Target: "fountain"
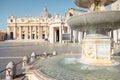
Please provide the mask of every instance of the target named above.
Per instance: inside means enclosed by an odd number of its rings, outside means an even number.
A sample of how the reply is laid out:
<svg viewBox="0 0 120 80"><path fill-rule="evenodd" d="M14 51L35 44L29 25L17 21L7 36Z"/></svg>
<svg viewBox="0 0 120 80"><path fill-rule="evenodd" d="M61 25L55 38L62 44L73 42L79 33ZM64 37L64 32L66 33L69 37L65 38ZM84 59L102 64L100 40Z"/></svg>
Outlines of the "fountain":
<svg viewBox="0 0 120 80"><path fill-rule="evenodd" d="M71 28L71 29L78 30L82 31L87 33L87 37L82 40L82 55L81 62L85 63L85 64L102 65L107 65L105 66L112 65L114 62L115 61L111 59L112 52L112 46L113 42L111 38L107 35L108 32L114 29L116 29L120 27L120 15L119 17L120 11L106 11L106 10L105 6L110 4L117 0L74 0L75 4L79 6L79 7L88 8L89 8L89 11L87 13L76 16L73 17L68 20L68 23Z"/></svg>
<svg viewBox="0 0 120 80"><path fill-rule="evenodd" d="M27 71L27 75L29 79L30 80L119 80L120 78L119 73L120 75L120 60L117 58L112 59L112 46L113 42L111 38L107 35L108 32L112 30L117 29L120 27L120 11L106 11L105 5L106 6L116 1L117 0L74 0L75 4L79 6L79 7L88 8L89 8L88 12L86 13L71 17L68 21L67 21L72 30L77 30L82 31L87 33L87 35L82 41L82 54L80 58L80 54L67 54L50 57L44 59L41 58L34 62L33 65L33 70L31 70ZM32 69L31 66L30 69Z"/></svg>

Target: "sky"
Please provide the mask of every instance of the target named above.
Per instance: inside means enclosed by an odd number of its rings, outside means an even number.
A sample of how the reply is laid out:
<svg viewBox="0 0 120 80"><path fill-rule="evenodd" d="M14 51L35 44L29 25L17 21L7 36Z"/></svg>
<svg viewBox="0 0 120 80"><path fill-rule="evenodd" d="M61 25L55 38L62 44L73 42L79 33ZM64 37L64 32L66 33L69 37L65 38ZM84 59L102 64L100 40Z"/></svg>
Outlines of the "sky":
<svg viewBox="0 0 120 80"><path fill-rule="evenodd" d="M53 15L57 13L61 15L62 16L64 16L68 9L69 10L71 8L79 9L80 8L75 5L73 0L0 0L0 30L6 30L7 28L6 23L7 25L7 17L12 15L18 17L27 17L25 16L29 17L34 16L39 17L39 16L42 11L44 7L47 7L48 11L51 15Z"/></svg>

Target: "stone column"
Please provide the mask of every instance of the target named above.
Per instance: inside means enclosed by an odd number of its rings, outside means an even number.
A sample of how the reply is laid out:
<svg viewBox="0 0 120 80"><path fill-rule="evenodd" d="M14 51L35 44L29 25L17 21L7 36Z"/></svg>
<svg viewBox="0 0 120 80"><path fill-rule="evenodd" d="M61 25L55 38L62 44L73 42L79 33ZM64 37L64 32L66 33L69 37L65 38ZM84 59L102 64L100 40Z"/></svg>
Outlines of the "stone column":
<svg viewBox="0 0 120 80"><path fill-rule="evenodd" d="M10 39L10 27L8 25L7 30L7 39Z"/></svg>
<svg viewBox="0 0 120 80"><path fill-rule="evenodd" d="M45 26L45 40L47 37L47 26Z"/></svg>
<svg viewBox="0 0 120 80"><path fill-rule="evenodd" d="M112 37L112 34L111 33L113 32L109 31L108 33L109 37L113 38Z"/></svg>
<svg viewBox="0 0 120 80"><path fill-rule="evenodd" d="M42 26L38 27L40 28L39 32L39 36L42 41Z"/></svg>
<svg viewBox="0 0 120 80"><path fill-rule="evenodd" d="M29 26L30 28L29 27L30 31L30 39L32 39L32 33L31 26Z"/></svg>
<svg viewBox="0 0 120 80"><path fill-rule="evenodd" d="M59 43L62 43L62 26L63 28L62 24L60 27L59 25Z"/></svg>
<svg viewBox="0 0 120 80"><path fill-rule="evenodd" d="M70 40L72 43L72 30L71 29L69 30L70 36Z"/></svg>
<svg viewBox="0 0 120 80"><path fill-rule="evenodd" d="M113 39L116 44L118 41L117 42L118 38L118 32L119 31L115 30L113 32Z"/></svg>
<svg viewBox="0 0 120 80"><path fill-rule="evenodd" d="M120 29L118 29L118 43L120 43Z"/></svg>
<svg viewBox="0 0 120 80"><path fill-rule="evenodd" d="M78 39L79 43L81 43L83 38L83 32L79 32L78 35Z"/></svg>
<svg viewBox="0 0 120 80"><path fill-rule="evenodd" d="M26 25L26 27L25 30L26 28L25 33L25 39L28 39L28 27Z"/></svg>
<svg viewBox="0 0 120 80"><path fill-rule="evenodd" d="M70 33L70 28L67 24L67 33Z"/></svg>
<svg viewBox="0 0 120 80"><path fill-rule="evenodd" d="M38 39L40 39L40 26L38 26L38 33L37 36L38 34Z"/></svg>
<svg viewBox="0 0 120 80"><path fill-rule="evenodd" d="M61 31L61 35L63 35L65 33L64 30L64 25L62 25L61 29L62 27ZM62 39L62 43L65 43L64 39L63 41ZM61 36L61 40L62 38L63 36ZM69 32L69 30L66 31Z"/></svg>
<svg viewBox="0 0 120 80"><path fill-rule="evenodd" d="M21 26L19 26L19 37L20 41L21 39L22 35L21 37L22 31L21 30Z"/></svg>
<svg viewBox="0 0 120 80"><path fill-rule="evenodd" d="M53 26L50 26L50 32L49 30L50 34L50 43L54 43L54 30Z"/></svg>
<svg viewBox="0 0 120 80"><path fill-rule="evenodd" d="M78 42L78 40L79 32L77 30L75 36L76 34L76 42Z"/></svg>
<svg viewBox="0 0 120 80"><path fill-rule="evenodd" d="M47 37L47 33L45 29L45 40Z"/></svg>
<svg viewBox="0 0 120 80"><path fill-rule="evenodd" d="M46 30L46 36L48 40L49 37L49 29L48 24Z"/></svg>
<svg viewBox="0 0 120 80"><path fill-rule="evenodd" d="M16 39L16 27L15 25L14 30L13 35L14 33L13 38Z"/></svg>
<svg viewBox="0 0 120 80"><path fill-rule="evenodd" d="M54 42L57 42L57 33L56 28L55 30L53 26L54 31L53 29L53 38Z"/></svg>
<svg viewBox="0 0 120 80"><path fill-rule="evenodd" d="M76 32L77 31L73 30L73 41L75 44L76 40Z"/></svg>
<svg viewBox="0 0 120 80"><path fill-rule="evenodd" d="M36 39L37 35L37 31L36 27L38 26L35 26L35 41Z"/></svg>

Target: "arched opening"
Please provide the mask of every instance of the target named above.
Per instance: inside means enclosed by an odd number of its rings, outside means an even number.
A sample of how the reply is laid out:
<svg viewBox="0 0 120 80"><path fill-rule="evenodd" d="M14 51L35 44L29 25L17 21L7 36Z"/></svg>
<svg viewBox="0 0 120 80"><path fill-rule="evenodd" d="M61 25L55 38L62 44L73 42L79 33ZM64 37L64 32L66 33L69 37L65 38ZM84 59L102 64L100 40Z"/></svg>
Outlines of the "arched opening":
<svg viewBox="0 0 120 80"><path fill-rule="evenodd" d="M32 34L32 39L35 39L35 34Z"/></svg>
<svg viewBox="0 0 120 80"><path fill-rule="evenodd" d="M42 39L45 39L45 34L42 34Z"/></svg>
<svg viewBox="0 0 120 80"><path fill-rule="evenodd" d="M10 39L13 39L13 32L10 32Z"/></svg>
<svg viewBox="0 0 120 80"><path fill-rule="evenodd" d="M22 39L25 39L25 34L22 34Z"/></svg>
<svg viewBox="0 0 120 80"><path fill-rule="evenodd" d="M69 16L72 17L74 15L71 13L69 13Z"/></svg>
<svg viewBox="0 0 120 80"><path fill-rule="evenodd" d="M56 30L56 42L59 42L59 30Z"/></svg>

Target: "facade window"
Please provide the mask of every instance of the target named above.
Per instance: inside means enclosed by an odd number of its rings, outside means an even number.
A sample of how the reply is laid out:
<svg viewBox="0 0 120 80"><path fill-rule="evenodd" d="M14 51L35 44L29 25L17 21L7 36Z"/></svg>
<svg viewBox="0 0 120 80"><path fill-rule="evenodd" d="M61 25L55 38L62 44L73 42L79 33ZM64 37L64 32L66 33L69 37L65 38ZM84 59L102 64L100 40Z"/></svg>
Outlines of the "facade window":
<svg viewBox="0 0 120 80"><path fill-rule="evenodd" d="M13 39L13 32L10 32L10 39Z"/></svg>
<svg viewBox="0 0 120 80"><path fill-rule="evenodd" d="M45 34L42 34L42 39L45 39Z"/></svg>
<svg viewBox="0 0 120 80"><path fill-rule="evenodd" d="M13 22L12 18L10 21L11 22Z"/></svg>
<svg viewBox="0 0 120 80"><path fill-rule="evenodd" d="M72 16L74 15L71 13L69 13L70 18Z"/></svg>
<svg viewBox="0 0 120 80"><path fill-rule="evenodd" d="M22 34L22 39L25 39L25 34Z"/></svg>
<svg viewBox="0 0 120 80"><path fill-rule="evenodd" d="M59 30L57 30L56 33L56 41L59 42Z"/></svg>
<svg viewBox="0 0 120 80"><path fill-rule="evenodd" d="M28 39L30 39L30 35L28 35Z"/></svg>
<svg viewBox="0 0 120 80"><path fill-rule="evenodd" d="M32 34L32 39L35 39L35 34Z"/></svg>

